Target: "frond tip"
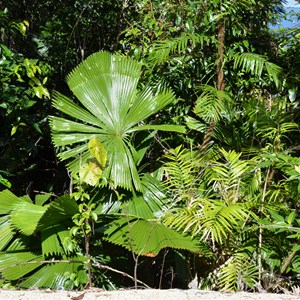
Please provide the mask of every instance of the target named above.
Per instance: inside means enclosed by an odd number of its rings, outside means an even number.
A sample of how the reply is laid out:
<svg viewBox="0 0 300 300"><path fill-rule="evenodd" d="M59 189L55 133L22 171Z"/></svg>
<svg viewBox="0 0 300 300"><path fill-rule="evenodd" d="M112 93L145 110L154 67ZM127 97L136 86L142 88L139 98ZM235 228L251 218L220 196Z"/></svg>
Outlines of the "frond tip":
<svg viewBox="0 0 300 300"><path fill-rule="evenodd" d="M191 240L189 237L183 235L178 232L171 229L162 224L157 223L157 221L153 221L134 218L126 218L124 217L109 224L108 229L104 232L106 240L110 242L124 247L128 250L140 255L151 256L149 255L156 256L161 249L168 247L168 248L183 249L193 252L200 252L200 248L196 241Z"/></svg>

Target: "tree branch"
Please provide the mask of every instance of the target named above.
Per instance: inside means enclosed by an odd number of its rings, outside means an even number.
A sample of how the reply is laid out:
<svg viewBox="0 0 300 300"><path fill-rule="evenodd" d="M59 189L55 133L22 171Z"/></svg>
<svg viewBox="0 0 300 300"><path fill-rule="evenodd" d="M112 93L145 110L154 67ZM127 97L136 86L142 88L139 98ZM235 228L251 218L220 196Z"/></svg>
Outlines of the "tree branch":
<svg viewBox="0 0 300 300"><path fill-rule="evenodd" d="M147 288L151 289L152 288L145 283L135 278L127 273L113 268L105 265L103 265L99 263L95 264L96 263L92 264L94 268L95 267L96 267L100 269L104 269L109 270L116 273L120 274L127 277L131 279L135 282L135 281L141 284Z"/></svg>

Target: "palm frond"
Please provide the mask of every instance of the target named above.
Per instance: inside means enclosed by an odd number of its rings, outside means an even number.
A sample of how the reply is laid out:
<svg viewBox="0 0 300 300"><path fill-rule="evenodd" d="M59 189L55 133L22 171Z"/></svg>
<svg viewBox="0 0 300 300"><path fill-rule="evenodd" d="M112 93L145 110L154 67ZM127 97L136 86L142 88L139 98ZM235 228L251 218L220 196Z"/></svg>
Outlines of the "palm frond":
<svg viewBox="0 0 300 300"><path fill-rule="evenodd" d="M154 178L148 174L145 174L142 179L142 194L137 195L133 195L130 200L125 203L122 208L122 213L127 216L133 216L138 218L149 219L154 219L162 214L162 211L166 204L169 199L168 199L160 182L159 182Z"/></svg>
<svg viewBox="0 0 300 300"><path fill-rule="evenodd" d="M131 106L123 117L120 122L125 131L159 111L175 100L174 92L163 84L157 83L151 83L142 90L142 91L138 93Z"/></svg>
<svg viewBox="0 0 300 300"><path fill-rule="evenodd" d="M212 163L212 166L206 169L205 175L209 183L213 184L214 187L221 197L223 201L228 202L236 202L242 200L244 195L246 191L247 184L242 180L248 173L254 169L255 160L244 160L240 159L242 153L237 153L234 151L227 151L223 149L219 149L220 153L221 153L225 160L224 162L217 161Z"/></svg>
<svg viewBox="0 0 300 300"><path fill-rule="evenodd" d="M164 85L159 83L151 83L140 92L136 89L140 75L141 67L138 62L118 55L112 55L106 52L98 52L90 56L72 71L67 78L68 85L83 106L75 105L72 100L58 93L54 94L53 106L57 109L75 119L76 121L55 117L50 117L50 124L52 132L52 139L55 145L66 147L59 155L61 160L74 159L66 165L72 173L78 173L81 168L91 157L87 145L88 141L95 138L101 142L106 150L108 158L108 165L103 171L103 176L109 179L111 185L118 186L128 189L141 190L140 180L133 156L136 152L130 141L131 133L142 130L159 130L184 132L184 127L173 125L140 125L143 120L154 114L175 100L174 93Z"/></svg>
<svg viewBox="0 0 300 300"><path fill-rule="evenodd" d="M241 291L246 290L250 288L253 288L258 281L258 269L255 262L251 261L250 257L245 253L237 253L232 256L220 267L216 273L217 280L218 286L221 290L226 291Z"/></svg>
<svg viewBox="0 0 300 300"><path fill-rule="evenodd" d="M269 77L273 80L277 87L280 85L280 78L279 78L282 72L282 68L268 61L265 57L258 54L252 53L239 53L241 54L236 54L234 57L234 68L239 68L244 71L249 72L255 76L261 77L264 69L266 70Z"/></svg>
<svg viewBox="0 0 300 300"><path fill-rule="evenodd" d="M171 150L163 157L166 161L163 166L163 170L165 171L165 175L166 179L165 183L168 187L170 189L175 192L175 199L180 200L190 200L193 196L197 187L197 166L195 158L195 154L193 151L185 149L181 149L181 146Z"/></svg>
<svg viewBox="0 0 300 300"><path fill-rule="evenodd" d="M123 119L132 103L132 99L136 99L137 86L140 74L141 65L135 61L116 55L112 55L107 52L99 52L90 56L73 70L67 77L67 83L75 95L86 108L90 112L105 125L118 132L122 127Z"/></svg>
<svg viewBox="0 0 300 300"><path fill-rule="evenodd" d="M86 110L80 106L76 104L70 99L62 94L56 91L53 94L53 100L52 105L57 109L65 114L74 118L82 121L89 124L102 128L103 124L103 122L96 117L90 112ZM50 124L51 126L51 121L53 117L51 115L50 117Z"/></svg>
<svg viewBox="0 0 300 300"><path fill-rule="evenodd" d="M51 127L54 131L59 131L62 127L65 133L75 133L79 132L83 133L87 133L91 135L100 134L105 132L103 129L88 125L77 122L71 121L64 118L55 117L51 117L50 119L50 123Z"/></svg>
<svg viewBox="0 0 300 300"><path fill-rule="evenodd" d="M9 190L5 190L0 192L0 214L8 214L11 210L13 205L18 203L21 200L11 192Z"/></svg>
<svg viewBox="0 0 300 300"><path fill-rule="evenodd" d="M188 48L194 48L198 45L210 44L214 40L214 37L210 37L204 34L203 35L194 33L191 34L186 32L178 37L158 41L153 44L149 52L149 57L148 59L151 64L154 65L160 64L170 59L171 55L179 56L185 54Z"/></svg>
<svg viewBox="0 0 300 300"><path fill-rule="evenodd" d="M13 226L21 232L26 235L32 235L35 231L37 227L40 220L44 214L47 208L46 206L41 206L26 202L27 201L18 201L20 202L14 205L10 214L11 218L11 222Z"/></svg>
<svg viewBox="0 0 300 300"><path fill-rule="evenodd" d="M0 218L0 251L3 251L8 244L12 239L15 232L14 231L11 225L10 216L6 215L1 217Z"/></svg>
<svg viewBox="0 0 300 300"><path fill-rule="evenodd" d="M41 262L46 258L44 256L37 253L26 251L20 252L14 252L0 253L0 257L1 273L4 278L8 280L17 280L41 266Z"/></svg>
<svg viewBox="0 0 300 300"><path fill-rule="evenodd" d="M69 224L67 223L72 217L72 216L79 212L78 205L74 199L66 195L57 198L48 205L42 217L39 221L37 228L41 230L50 226L64 223L65 227Z"/></svg>
<svg viewBox="0 0 300 300"><path fill-rule="evenodd" d="M201 198L202 199L196 199L189 207L176 209L165 214L164 220L165 224L179 229L186 233L189 232L193 236L200 235L203 241L211 241L215 243L223 244L236 227L247 218L246 209L244 205L236 203L227 203L217 200Z"/></svg>
<svg viewBox="0 0 300 300"><path fill-rule="evenodd" d="M51 226L41 231L41 243L42 253L46 256L56 255L60 255L62 256L69 252L68 251L68 250L65 246L65 240L70 237L70 233L68 229L67 230L65 226L58 224L54 226Z"/></svg>
<svg viewBox="0 0 300 300"><path fill-rule="evenodd" d="M161 249L168 247L178 249L184 249L193 252L200 252L199 244L188 237L181 234L169 228L162 224L160 224L156 221L152 221L148 220L129 217L124 217L109 224L108 229L106 229L104 233L105 235L104 239L112 243L125 247L127 250L132 251L137 254L148 256L156 256Z"/></svg>
<svg viewBox="0 0 300 300"><path fill-rule="evenodd" d="M142 179L142 191L144 200L152 212L154 216L158 217L158 213L159 215L164 207L165 207L169 200L165 187L162 183L150 175L151 174L145 173Z"/></svg>
<svg viewBox="0 0 300 300"><path fill-rule="evenodd" d="M247 210L244 204L234 203L227 204L220 201L214 200L204 200L202 202L203 208L200 219L201 219L202 239L215 241L220 244L222 244L237 226L246 220L247 214Z"/></svg>
<svg viewBox="0 0 300 300"><path fill-rule="evenodd" d="M217 90L216 88L208 85L203 85L202 88L203 91L198 98L194 109L194 113L208 123L213 122L218 122L225 113L226 115L226 111L230 106L232 100L229 94L224 91Z"/></svg>
<svg viewBox="0 0 300 300"><path fill-rule="evenodd" d="M71 289L74 287L74 283L69 278L71 274L77 274L77 277L80 277L78 281L82 283L87 281L87 276L85 271L81 270L83 266L83 262L81 263L79 262L83 259L80 257L75 257L69 262L62 262L58 263L46 264L32 275L24 280L21 284L21 288L48 288L56 290L61 288L66 289Z"/></svg>
<svg viewBox="0 0 300 300"><path fill-rule="evenodd" d="M11 193L5 192L0 194L0 198L8 195L8 199L12 199L11 204L6 212L0 219L0 244L1 248L0 257L0 272L2 277L7 280L18 282L17 286L26 287L32 286L39 287L54 287L52 288L66 287L73 288L74 282L67 282L68 278L65 272L73 273L78 273L80 268L84 270L83 257L74 259L70 259L71 253L65 244L65 240L70 238L70 230L67 228L72 225L72 221L71 217L78 212L78 207L75 201L67 196L58 197L56 200L43 206L39 205L44 203L50 198L49 194L38 197L37 195L35 200L37 204L33 204L29 197L16 197ZM86 282L86 278L82 277L78 282Z"/></svg>

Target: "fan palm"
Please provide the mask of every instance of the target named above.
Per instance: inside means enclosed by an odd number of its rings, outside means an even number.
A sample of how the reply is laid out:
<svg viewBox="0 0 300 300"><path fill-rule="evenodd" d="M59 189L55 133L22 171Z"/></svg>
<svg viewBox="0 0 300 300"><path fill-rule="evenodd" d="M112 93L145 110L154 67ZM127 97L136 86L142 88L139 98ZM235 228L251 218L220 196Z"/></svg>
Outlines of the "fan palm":
<svg viewBox="0 0 300 300"><path fill-rule="evenodd" d="M143 120L156 113L175 100L174 93L162 84L158 83L149 84L139 92L137 88L141 71L141 65L134 60L105 52L98 52L90 56L72 71L67 78L67 84L83 106L78 105L70 99L57 92L54 95L53 106L60 111L77 120L69 120L64 118L51 116L50 121L54 145L65 147L63 152L58 155L63 160L76 157L68 165L69 171L79 173L80 166L93 158L88 150L88 141L96 137L102 143L107 153L108 162L103 174L107 178L113 183L115 187L119 186L131 190L140 190L141 186L135 160L137 150L131 140L133 133L142 130L160 130L184 132L184 127L175 125L144 125Z"/></svg>
<svg viewBox="0 0 300 300"><path fill-rule="evenodd" d="M2 277L6 280L14 282L19 286L26 288L33 287L47 287L56 289L60 287L69 288L74 288L74 282L70 281L67 274L77 273L78 283L85 284L87 280L86 273L84 269L84 258L75 254L70 251L65 243L66 239L70 238L70 233L68 227L72 224L71 217L79 210L76 202L67 196L63 196L58 198L49 204L43 204L49 199L50 195L37 195L34 204L29 197L18 197L6 190L0 193L0 272Z"/></svg>

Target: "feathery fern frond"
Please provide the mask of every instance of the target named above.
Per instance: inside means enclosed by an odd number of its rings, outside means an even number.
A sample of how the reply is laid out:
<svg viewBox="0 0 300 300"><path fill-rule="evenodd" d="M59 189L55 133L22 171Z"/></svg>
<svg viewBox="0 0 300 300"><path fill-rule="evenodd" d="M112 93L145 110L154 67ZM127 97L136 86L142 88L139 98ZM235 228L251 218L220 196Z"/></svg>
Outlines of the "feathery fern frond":
<svg viewBox="0 0 300 300"><path fill-rule="evenodd" d="M148 59L154 66L162 63L168 60L171 55L175 55L179 56L185 53L188 47L195 48L197 44L202 45L212 43L210 42L216 38L210 37L206 35L186 33L178 37L168 39L164 40L158 41L151 47L149 57Z"/></svg>
<svg viewBox="0 0 300 300"><path fill-rule="evenodd" d="M209 241L216 242L220 244L223 244L235 227L245 220L247 216L246 212L246 208L243 204L235 203L226 203L216 200L202 198L195 200L188 208L182 208L167 212L164 218L164 222L168 225L190 233L192 236L201 235L201 239L204 241Z"/></svg>
<svg viewBox="0 0 300 300"><path fill-rule="evenodd" d="M252 169L253 163L255 163L250 160L244 160L240 159L242 153L237 153L234 151L227 151L223 149L220 149L220 153L221 153L225 160L224 162L217 161L213 163L211 167L206 169L206 174L208 182L212 184L221 197L223 201L228 202L236 202L242 198L245 191L245 187L247 186L246 182L242 180Z"/></svg>
<svg viewBox="0 0 300 300"><path fill-rule="evenodd" d="M163 166L163 170L165 171L165 175L166 179L165 183L170 190L174 192L174 196L176 201L185 200L189 200L193 197L196 192L198 183L197 164L195 154L192 150L184 149L180 146L171 150L163 157L167 160Z"/></svg>
<svg viewBox="0 0 300 300"><path fill-rule="evenodd" d="M258 269L256 265L246 253L236 253L228 259L218 270L216 274L218 285L221 290L226 291L241 291L246 290L250 288L253 288L258 281Z"/></svg>
<svg viewBox="0 0 300 300"><path fill-rule="evenodd" d="M258 54L252 53L239 53L241 54L236 54L234 57L234 68L239 68L245 71L250 73L255 76L261 77L264 69L265 69L269 77L273 80L277 87L280 85L280 78L279 78L282 72L282 68L273 63L269 62L266 57L263 56Z"/></svg>
<svg viewBox="0 0 300 300"><path fill-rule="evenodd" d="M230 95L226 92L217 90L214 86L204 85L202 87L202 92L198 98L194 109L194 113L206 122L209 123L213 121L218 122L221 118L221 117L225 115L227 110L229 109L231 102L232 104L232 99Z"/></svg>

